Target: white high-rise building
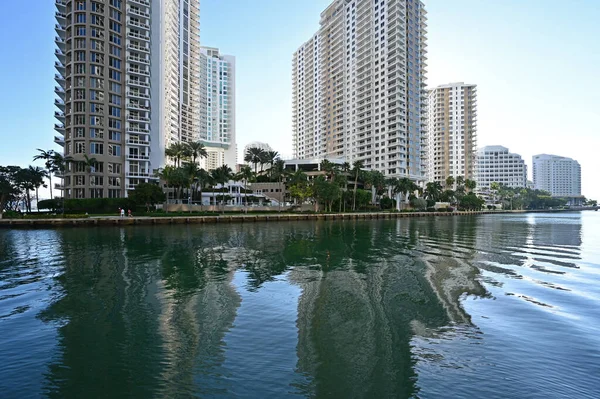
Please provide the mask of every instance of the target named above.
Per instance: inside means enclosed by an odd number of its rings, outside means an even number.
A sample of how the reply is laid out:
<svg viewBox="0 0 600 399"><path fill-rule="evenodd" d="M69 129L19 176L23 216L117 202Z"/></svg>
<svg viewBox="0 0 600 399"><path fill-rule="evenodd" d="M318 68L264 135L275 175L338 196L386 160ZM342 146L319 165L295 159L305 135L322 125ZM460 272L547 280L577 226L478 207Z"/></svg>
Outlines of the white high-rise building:
<svg viewBox="0 0 600 399"><path fill-rule="evenodd" d="M207 146L208 158L201 160L201 166L208 170L215 169L225 164L234 169L237 163L236 127L235 118L235 57L228 55L222 55L217 48L201 47L201 64L202 100L200 140Z"/></svg>
<svg viewBox="0 0 600 399"><path fill-rule="evenodd" d="M201 127L200 118L201 100L200 19L199 0L142 0L151 3L151 33L152 37L151 60L151 74L152 86L151 101L154 114L152 120L151 161L153 170L163 166L167 162L163 151L170 145L177 142L190 142L199 140ZM134 3L140 0L128 0Z"/></svg>
<svg viewBox="0 0 600 399"><path fill-rule="evenodd" d="M428 102L427 166L427 181L444 183L447 177L451 176L455 178L461 176L467 179L474 179L474 165L476 157L477 140L476 119L476 85L461 82L439 86L429 91Z"/></svg>
<svg viewBox="0 0 600 399"><path fill-rule="evenodd" d="M513 188L525 188L527 185L527 167L524 161L520 155L509 152L508 148L501 146L486 146L478 150L475 166L475 179L477 183L477 189L480 191L485 191L490 189L490 185L495 182Z"/></svg>
<svg viewBox="0 0 600 399"><path fill-rule="evenodd" d="M361 160L366 168L378 170L390 177L408 177L415 180L424 180L424 140L426 132L426 105L427 97L425 89L426 45L426 12L422 3L417 0L335 0L321 15L319 31L293 54L293 157L302 159L320 157L340 158L350 162Z"/></svg>
<svg viewBox="0 0 600 399"><path fill-rule="evenodd" d="M580 165L576 160L569 158L555 155L541 154L533 156L533 180L535 189L544 190L550 192L552 196L581 196L581 170Z"/></svg>

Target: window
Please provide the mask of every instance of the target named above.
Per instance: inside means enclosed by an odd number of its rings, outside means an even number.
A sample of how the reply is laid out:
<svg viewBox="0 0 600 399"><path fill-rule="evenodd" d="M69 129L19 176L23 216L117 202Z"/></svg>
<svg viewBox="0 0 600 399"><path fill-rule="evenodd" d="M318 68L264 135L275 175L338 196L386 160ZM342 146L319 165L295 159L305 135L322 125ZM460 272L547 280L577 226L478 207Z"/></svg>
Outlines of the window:
<svg viewBox="0 0 600 399"><path fill-rule="evenodd" d="M120 10L122 5L122 0L110 0L110 5Z"/></svg>
<svg viewBox="0 0 600 399"><path fill-rule="evenodd" d="M83 115L76 115L74 119L75 119L74 123L78 125L85 125L85 116Z"/></svg>
<svg viewBox="0 0 600 399"><path fill-rule="evenodd" d="M108 178L108 182L109 186L121 187L121 178L119 177L112 177L112 176Z"/></svg>
<svg viewBox="0 0 600 399"><path fill-rule="evenodd" d="M85 142L75 142L75 153L81 154L85 153Z"/></svg>
<svg viewBox="0 0 600 399"><path fill-rule="evenodd" d="M85 112L85 102L75 102L74 107L74 112Z"/></svg>
<svg viewBox="0 0 600 399"><path fill-rule="evenodd" d="M110 144L109 146L108 144L108 155L115 156L121 156L121 146L119 145Z"/></svg>
<svg viewBox="0 0 600 399"><path fill-rule="evenodd" d="M117 69L121 69L121 61L115 58L111 57L110 58L110 66Z"/></svg>
<svg viewBox="0 0 600 399"><path fill-rule="evenodd" d="M103 176L90 176L90 185L95 186L102 186L103 184Z"/></svg>
<svg viewBox="0 0 600 399"><path fill-rule="evenodd" d="M109 28L119 33L121 32L121 24L118 23L113 21L110 21Z"/></svg>
<svg viewBox="0 0 600 399"><path fill-rule="evenodd" d="M110 17L118 21L121 21L121 15L122 15L119 11L112 9L110 11Z"/></svg>
<svg viewBox="0 0 600 399"><path fill-rule="evenodd" d="M77 27L75 31L75 34L78 36L84 36L86 35L86 31L85 27Z"/></svg>
<svg viewBox="0 0 600 399"><path fill-rule="evenodd" d="M90 198L103 198L103 189L99 188L94 188L90 189Z"/></svg>
<svg viewBox="0 0 600 399"><path fill-rule="evenodd" d="M120 189L110 189L109 188L108 193L109 198L120 198L121 196L121 194Z"/></svg>
<svg viewBox="0 0 600 399"><path fill-rule="evenodd" d="M121 174L122 168L122 164L116 163L108 163L108 173L115 174Z"/></svg>
<svg viewBox="0 0 600 399"><path fill-rule="evenodd" d="M117 95L111 94L110 97L110 103L117 105L121 105L121 97Z"/></svg>
<svg viewBox="0 0 600 399"><path fill-rule="evenodd" d="M103 139L103 135L104 131L103 129L94 128L90 128L90 138L101 139ZM92 150L89 152L94 153L102 154L104 152L95 152ZM94 144L98 144L96 143L92 143L92 145Z"/></svg>
<svg viewBox="0 0 600 399"><path fill-rule="evenodd" d="M113 131L109 131L109 140L116 141L121 141L121 133L119 132Z"/></svg>
<svg viewBox="0 0 600 399"><path fill-rule="evenodd" d="M75 73L78 74L85 74L85 64L75 64Z"/></svg>
<svg viewBox="0 0 600 399"><path fill-rule="evenodd" d="M110 36L110 42L114 43L118 45L121 45L121 37L115 34L111 33Z"/></svg>
<svg viewBox="0 0 600 399"><path fill-rule="evenodd" d="M109 119L109 126L110 128L119 129L121 128L121 121L119 120L113 119Z"/></svg>
<svg viewBox="0 0 600 399"><path fill-rule="evenodd" d="M75 133L75 137L78 138L84 138L85 136L85 128L81 127L78 127L74 129Z"/></svg>
<svg viewBox="0 0 600 399"><path fill-rule="evenodd" d="M119 47L112 45L110 47L110 51L111 55L113 55L119 57L121 56L121 49Z"/></svg>
<svg viewBox="0 0 600 399"><path fill-rule="evenodd" d="M111 106L109 108L109 113L111 116L120 117L121 117L121 110L119 107L115 107Z"/></svg>
<svg viewBox="0 0 600 399"><path fill-rule="evenodd" d="M116 71L112 69L110 69L110 72L109 77L114 80L119 81L121 81L121 72Z"/></svg>
<svg viewBox="0 0 600 399"><path fill-rule="evenodd" d="M116 92L121 92L122 88L121 84L113 82L111 82L110 85L110 90Z"/></svg>
<svg viewBox="0 0 600 399"><path fill-rule="evenodd" d="M75 54L75 59L76 61L80 61L85 62L86 57L85 56L85 51L76 51Z"/></svg>

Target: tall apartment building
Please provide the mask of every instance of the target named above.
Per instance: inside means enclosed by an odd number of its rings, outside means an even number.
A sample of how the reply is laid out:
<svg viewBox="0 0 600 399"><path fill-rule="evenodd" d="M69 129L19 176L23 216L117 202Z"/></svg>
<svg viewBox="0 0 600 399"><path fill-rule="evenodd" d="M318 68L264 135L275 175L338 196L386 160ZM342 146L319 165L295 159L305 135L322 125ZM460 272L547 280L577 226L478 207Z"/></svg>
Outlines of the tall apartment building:
<svg viewBox="0 0 600 399"><path fill-rule="evenodd" d="M208 155L206 159L201 160L202 166L209 171L225 164L234 169L237 162L237 153L235 115L235 57L228 55L222 55L217 48L201 47L201 55L202 71L200 79L202 87L202 101L200 139L206 146Z"/></svg>
<svg viewBox="0 0 600 399"><path fill-rule="evenodd" d="M576 160L569 158L555 155L541 154L533 156L533 180L535 189L544 190L549 192L554 196L581 196L581 170L580 165Z"/></svg>
<svg viewBox="0 0 600 399"><path fill-rule="evenodd" d="M423 4L417 0L335 0L321 15L319 31L293 54L293 157L300 159L320 157L342 158L349 162L362 159L366 168L378 170L388 176L409 177L415 180L424 180L424 139L426 132L426 97L425 84L426 50L426 14Z"/></svg>
<svg viewBox="0 0 600 399"><path fill-rule="evenodd" d="M433 89L429 90L428 101L427 167L427 181L443 183L449 175L455 177L462 176L466 179L474 179L477 142L476 119L476 85L461 82L438 86Z"/></svg>
<svg viewBox="0 0 600 399"><path fill-rule="evenodd" d="M527 167L524 161L520 155L509 152L508 148L501 146L486 146L478 150L475 166L475 179L477 183L477 189L481 191L489 190L491 183L497 182L506 186L514 188L520 187L523 188L527 186Z"/></svg>
<svg viewBox="0 0 600 399"><path fill-rule="evenodd" d="M56 106L60 109L54 114L60 123L54 127L63 137L55 136L55 142L64 146L64 154L79 162L86 156L97 160L90 168L81 163L68 163L64 178L64 195L68 198L122 197L139 183L153 178L153 170L164 165L164 149L171 141L190 140L199 134L199 117L193 111L199 102L199 27L199 2L192 0L56 0L56 51Z"/></svg>

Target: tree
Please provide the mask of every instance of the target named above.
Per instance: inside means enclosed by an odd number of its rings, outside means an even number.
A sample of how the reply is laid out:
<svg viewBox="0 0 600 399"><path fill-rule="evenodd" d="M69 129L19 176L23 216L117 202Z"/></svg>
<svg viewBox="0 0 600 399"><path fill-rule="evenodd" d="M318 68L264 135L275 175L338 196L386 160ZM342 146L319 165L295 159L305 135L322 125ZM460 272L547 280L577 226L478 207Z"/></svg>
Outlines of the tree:
<svg viewBox="0 0 600 399"><path fill-rule="evenodd" d="M258 147L252 147L248 148L244 156L244 161L250 163L254 164L254 171L256 175L258 173L257 169L257 165L263 161L264 157L264 150Z"/></svg>
<svg viewBox="0 0 600 399"><path fill-rule="evenodd" d="M460 199L459 205L462 209L467 210L481 210L485 202L485 201L477 196L473 193L469 193L464 196Z"/></svg>
<svg viewBox="0 0 600 399"><path fill-rule="evenodd" d="M31 204L31 197L30 192L36 189L36 193L40 186L44 185L44 177L47 175L43 168L30 166L29 168L19 168L15 176L17 184L20 188L25 194L25 202L27 211L30 212L32 211Z"/></svg>
<svg viewBox="0 0 600 399"><path fill-rule="evenodd" d="M465 181L465 186L468 192L470 192L474 191L477 185L476 181L475 180L467 179Z"/></svg>
<svg viewBox="0 0 600 399"><path fill-rule="evenodd" d="M432 203L434 204L439 201L442 193L442 187L440 183L438 182L430 182L426 184L426 187L424 193L425 199L429 202L427 203Z"/></svg>
<svg viewBox="0 0 600 399"><path fill-rule="evenodd" d="M179 199L179 188L181 188L187 184L187 177L182 169L170 165L168 165L158 171L157 176L165 182L168 188L172 187L175 191L175 199Z"/></svg>
<svg viewBox="0 0 600 399"><path fill-rule="evenodd" d="M196 189L196 184L198 176L200 169L197 163L193 162L186 162L182 168L187 178L187 186L191 188L191 197L192 202L194 200L194 196ZM189 194L189 189L188 192ZM190 210L191 212L191 207Z"/></svg>
<svg viewBox="0 0 600 399"><path fill-rule="evenodd" d="M33 161L39 160L43 160L46 169L48 173L47 174L49 179L50 189L50 199L54 198L53 197L52 176L55 171L55 166L54 162L55 158L55 151L51 150L46 151L38 148L37 150L40 154L33 156Z"/></svg>
<svg viewBox="0 0 600 399"><path fill-rule="evenodd" d="M180 142L175 142L165 149L165 155L175 161L175 166L178 167L180 166L181 160L190 158L193 155L188 144Z"/></svg>
<svg viewBox="0 0 600 399"><path fill-rule="evenodd" d="M200 158L205 158L209 155L204 144L198 141L199 142L194 142L186 143L187 149L187 153L191 156L192 160L192 161L195 165L197 159Z"/></svg>
<svg viewBox="0 0 600 399"><path fill-rule="evenodd" d="M451 189L453 186L455 182L455 180L453 176L448 176L445 181L446 185L446 189Z"/></svg>
<svg viewBox="0 0 600 399"><path fill-rule="evenodd" d="M272 169L275 163L279 158L279 153L276 151L263 151L262 155L261 156L261 163L269 165L269 170L271 173L271 178L274 179L272 172Z"/></svg>
<svg viewBox="0 0 600 399"><path fill-rule="evenodd" d="M21 169L19 166L0 166L0 220L2 217L2 212L8 208L9 203L18 201L19 197L21 194L21 189L19 186L17 176Z"/></svg>
<svg viewBox="0 0 600 399"><path fill-rule="evenodd" d="M240 169L240 171L237 175L237 179L238 179L243 182L244 188L244 206L247 206L247 187L248 183L252 181L254 177L254 174L251 168L247 165L243 165Z"/></svg>
<svg viewBox="0 0 600 399"><path fill-rule="evenodd" d="M298 203L303 204L306 199L311 197L313 193L312 188L309 184L307 175L301 170L299 169L287 175L286 180L286 185L291 197Z"/></svg>
<svg viewBox="0 0 600 399"><path fill-rule="evenodd" d="M330 161L326 159L324 159L320 164L320 170L325 172L325 176L326 175L328 180L333 180L333 178L337 170L336 165Z"/></svg>
<svg viewBox="0 0 600 399"><path fill-rule="evenodd" d="M356 196L358 180L362 172L362 167L363 169L364 165L363 161L359 160L353 162L352 172L354 176L353 202L353 205L352 210L355 211L356 209Z"/></svg>
<svg viewBox="0 0 600 399"><path fill-rule="evenodd" d="M410 199L410 204L414 209L421 210L425 210L427 207L427 201L423 199L415 197L414 197Z"/></svg>
<svg viewBox="0 0 600 399"><path fill-rule="evenodd" d="M285 200L285 191L282 186L282 182L285 175L285 162L280 159L276 159L271 167L271 172L272 178L277 179L281 197L279 204L279 210L281 213L281 202Z"/></svg>
<svg viewBox="0 0 600 399"><path fill-rule="evenodd" d="M314 179L313 187L315 199L319 202L325 204L326 210L327 211L331 212L332 205L335 200L339 197L339 186L334 182L326 180L324 176L321 175Z"/></svg>
<svg viewBox="0 0 600 399"><path fill-rule="evenodd" d="M212 171L212 178L216 184L221 184L222 188L225 188L225 184L231 179L232 175L232 171L230 167L226 165L223 165L217 168ZM223 206L224 192L223 190L221 203ZM213 191L214 193L214 188Z"/></svg>
<svg viewBox="0 0 600 399"><path fill-rule="evenodd" d="M165 201L166 195L158 185L150 183L140 183L136 185L135 189L129 192L129 198L137 205L143 205L146 207L146 211L149 212L151 206L154 206L159 203Z"/></svg>
<svg viewBox="0 0 600 399"><path fill-rule="evenodd" d="M39 188L43 186L43 187L47 187L44 180L48 175L46 171L42 168L35 166L29 166L29 173L32 178L36 193L36 204L39 203Z"/></svg>

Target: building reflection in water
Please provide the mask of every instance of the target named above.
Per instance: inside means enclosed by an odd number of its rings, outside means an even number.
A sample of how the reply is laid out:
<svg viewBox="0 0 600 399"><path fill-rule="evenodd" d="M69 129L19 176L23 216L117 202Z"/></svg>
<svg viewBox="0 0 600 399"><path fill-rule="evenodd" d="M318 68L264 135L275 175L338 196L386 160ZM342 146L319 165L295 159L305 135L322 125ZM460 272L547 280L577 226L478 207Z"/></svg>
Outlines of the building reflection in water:
<svg viewBox="0 0 600 399"><path fill-rule="evenodd" d="M235 271L243 270L247 280L242 290L256 291L283 274L302 290L298 303L296 327L298 332L296 372L303 377L285 391L305 396L351 397L355 396L408 397L417 391L411 340L414 336L451 323L471 323L459 301L463 294L486 296L486 291L477 281L478 269L473 267L476 221L454 225L451 218L441 225L422 220L411 219L397 221L296 223L214 226L180 226L149 228L63 230L64 273L55 279L62 296L38 316L47 322L59 321L60 353L48 370L46 393L53 397L82 396L127 392L132 396L228 396L231 370L224 367L226 355L224 340L233 327L242 299L231 283ZM269 341L270 331L249 331L258 340Z"/></svg>

